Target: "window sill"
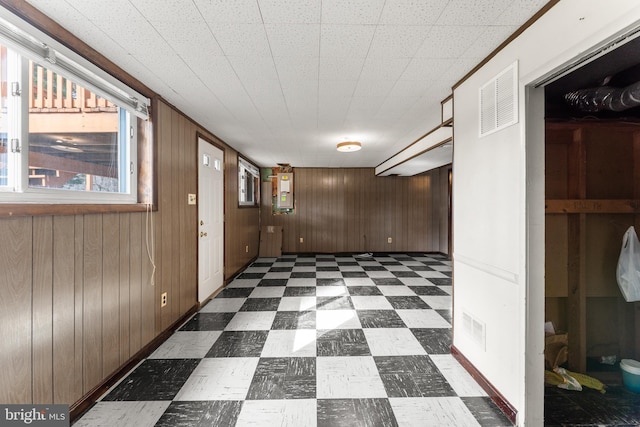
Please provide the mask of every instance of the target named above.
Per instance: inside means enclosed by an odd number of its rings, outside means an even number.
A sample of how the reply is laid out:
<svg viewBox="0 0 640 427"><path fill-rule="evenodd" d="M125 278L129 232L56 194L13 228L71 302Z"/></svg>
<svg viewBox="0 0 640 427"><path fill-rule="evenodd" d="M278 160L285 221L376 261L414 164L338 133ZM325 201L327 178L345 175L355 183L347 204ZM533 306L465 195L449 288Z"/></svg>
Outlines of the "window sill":
<svg viewBox="0 0 640 427"><path fill-rule="evenodd" d="M91 214L114 213L127 213L144 212L148 210L148 205L144 204L47 204L6 204L2 203L0 206L0 217L36 216L51 215L72 215ZM156 206L151 206L153 211L157 210Z"/></svg>

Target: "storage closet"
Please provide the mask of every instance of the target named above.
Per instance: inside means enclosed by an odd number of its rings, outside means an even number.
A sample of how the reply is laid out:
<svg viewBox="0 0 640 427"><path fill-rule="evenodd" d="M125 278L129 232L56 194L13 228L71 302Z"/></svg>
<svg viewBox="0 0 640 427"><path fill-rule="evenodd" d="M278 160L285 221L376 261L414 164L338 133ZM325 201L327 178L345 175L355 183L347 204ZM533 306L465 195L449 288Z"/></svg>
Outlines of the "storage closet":
<svg viewBox="0 0 640 427"><path fill-rule="evenodd" d="M599 357L615 355L618 361L623 358L640 359L640 303L626 303L619 290L616 280L616 269L623 234L631 224L640 232L640 123L628 123L620 121L562 120L548 120L546 124L546 254L545 264L546 320L554 323L556 329L567 332L569 341L568 366L571 371L587 373L607 383L620 383L621 377L617 364L613 366L599 363Z"/></svg>

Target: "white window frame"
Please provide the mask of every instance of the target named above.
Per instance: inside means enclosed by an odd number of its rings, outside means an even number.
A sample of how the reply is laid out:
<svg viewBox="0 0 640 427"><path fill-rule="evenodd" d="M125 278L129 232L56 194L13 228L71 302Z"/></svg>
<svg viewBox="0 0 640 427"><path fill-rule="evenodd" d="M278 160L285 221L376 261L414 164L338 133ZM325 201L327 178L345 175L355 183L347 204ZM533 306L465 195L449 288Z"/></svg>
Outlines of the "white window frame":
<svg viewBox="0 0 640 427"><path fill-rule="evenodd" d="M250 207L259 205L259 199L258 195L260 190L259 186L260 178L259 169L247 160L241 157L238 157L238 196L239 206ZM252 176L254 180L254 189L250 199L248 199L245 184L247 176Z"/></svg>
<svg viewBox="0 0 640 427"><path fill-rule="evenodd" d="M6 186L0 186L0 203L92 204L134 204L138 202L137 185L137 119L148 120L148 108L150 100L127 86L85 59L5 9L0 7L0 43L22 59L14 62L16 66L8 69L8 85L13 81L20 81L20 86L28 93L28 59L69 79L75 83L110 101L128 113L125 126L119 126L118 168L122 171L119 177L121 192L78 191L50 188L30 188L28 184L28 159L29 155L28 138L28 107L27 96L20 97L8 94L7 104L15 118L10 123L7 136L8 146L14 138L20 141L20 149L18 153L7 149L7 164L10 169Z"/></svg>

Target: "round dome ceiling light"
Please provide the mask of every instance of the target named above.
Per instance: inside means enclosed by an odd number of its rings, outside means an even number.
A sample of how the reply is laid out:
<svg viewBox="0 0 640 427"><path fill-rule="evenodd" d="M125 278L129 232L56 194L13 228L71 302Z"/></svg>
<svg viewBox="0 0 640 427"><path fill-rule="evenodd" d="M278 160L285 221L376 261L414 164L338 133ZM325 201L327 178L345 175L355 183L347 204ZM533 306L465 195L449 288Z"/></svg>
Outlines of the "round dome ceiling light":
<svg viewBox="0 0 640 427"><path fill-rule="evenodd" d="M356 141L346 141L337 144L337 150L341 152L352 152L357 151L361 149L361 143Z"/></svg>

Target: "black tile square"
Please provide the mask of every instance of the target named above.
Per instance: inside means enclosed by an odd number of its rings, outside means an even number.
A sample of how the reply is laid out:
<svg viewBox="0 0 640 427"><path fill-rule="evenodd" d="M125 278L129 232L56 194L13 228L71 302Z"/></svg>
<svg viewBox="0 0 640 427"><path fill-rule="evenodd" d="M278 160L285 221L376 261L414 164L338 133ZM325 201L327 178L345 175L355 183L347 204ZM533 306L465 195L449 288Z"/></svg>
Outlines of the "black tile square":
<svg viewBox="0 0 640 427"><path fill-rule="evenodd" d="M375 266L366 265L362 266L363 270L368 271L387 271L387 269L383 266Z"/></svg>
<svg viewBox="0 0 640 427"><path fill-rule="evenodd" d="M338 266L319 266L315 268L317 272L329 272L327 271L335 272L340 271Z"/></svg>
<svg viewBox="0 0 640 427"><path fill-rule="evenodd" d="M417 295L426 296L445 296L449 295L438 287L436 286L409 286L410 289L414 291Z"/></svg>
<svg viewBox="0 0 640 427"><path fill-rule="evenodd" d="M316 273L314 272L292 272L290 278L314 278L316 277Z"/></svg>
<svg viewBox="0 0 640 427"><path fill-rule="evenodd" d="M317 427L345 427L349 426L368 427L396 427L398 424L388 399L378 398L371 398L369 399L318 399L317 404Z"/></svg>
<svg viewBox="0 0 640 427"><path fill-rule="evenodd" d="M220 292L215 298L245 298L249 296L253 292L254 288L253 287L243 288L231 288L227 287Z"/></svg>
<svg viewBox="0 0 640 427"><path fill-rule="evenodd" d="M205 357L209 358L220 357L259 357L268 335L268 331L224 331L208 352Z"/></svg>
<svg viewBox="0 0 640 427"><path fill-rule="evenodd" d="M389 397L433 397L456 396L456 394L448 382L428 356L422 355L415 355L413 356L375 356L374 360L383 383Z"/></svg>
<svg viewBox="0 0 640 427"><path fill-rule="evenodd" d="M232 426L236 424L242 405L242 401L173 401L155 425L155 427L187 427Z"/></svg>
<svg viewBox="0 0 640 427"><path fill-rule="evenodd" d="M143 362L106 396L102 400L107 401L139 401L172 400L182 387L199 363L201 359L148 359Z"/></svg>
<svg viewBox="0 0 640 427"><path fill-rule="evenodd" d="M283 297L296 296L316 296L316 288L312 286L307 287L305 286L293 286L291 287L286 287L284 293Z"/></svg>
<svg viewBox="0 0 640 427"><path fill-rule="evenodd" d="M251 267L255 267L262 268L270 267L274 264L271 262L256 262L252 264L251 263Z"/></svg>
<svg viewBox="0 0 640 427"><path fill-rule="evenodd" d="M306 329L315 329L316 325L316 311L277 311L271 330L283 330Z"/></svg>
<svg viewBox="0 0 640 427"><path fill-rule="evenodd" d="M345 281L341 278L319 278L317 279L316 280L316 285L319 286L345 286Z"/></svg>
<svg viewBox="0 0 640 427"><path fill-rule="evenodd" d="M286 286L288 279L263 279L259 282L258 286Z"/></svg>
<svg viewBox="0 0 640 427"><path fill-rule="evenodd" d="M451 286L452 284L452 279L450 278L430 278L426 279L428 280L435 285L440 286Z"/></svg>
<svg viewBox="0 0 640 427"><path fill-rule="evenodd" d="M261 358L256 369L252 382L247 395L247 400L286 399L316 399L316 359L312 357L292 357L290 358Z"/></svg>
<svg viewBox="0 0 640 427"><path fill-rule="evenodd" d="M235 278L239 279L260 279L264 277L265 273L242 273Z"/></svg>
<svg viewBox="0 0 640 427"><path fill-rule="evenodd" d="M384 266L398 266L402 265L400 262L396 261L381 261L380 264Z"/></svg>
<svg viewBox="0 0 640 427"><path fill-rule="evenodd" d="M235 315L233 312L223 313L197 313L187 322L180 328L180 331L212 331L223 330Z"/></svg>
<svg viewBox="0 0 640 427"><path fill-rule="evenodd" d="M354 308L353 304L349 296L337 296L333 297L316 297L316 310L344 310L346 309L353 310Z"/></svg>
<svg viewBox="0 0 640 427"><path fill-rule="evenodd" d="M369 347L366 338L362 329L334 329L332 330L318 330L316 340L317 356L367 356L371 355Z"/></svg>
<svg viewBox="0 0 640 427"><path fill-rule="evenodd" d="M433 271L433 268L430 267L425 265L417 266L413 266L413 265L411 266L407 266L413 271Z"/></svg>
<svg viewBox="0 0 640 427"><path fill-rule="evenodd" d="M452 271L441 271L440 273L444 275L449 277L450 278L452 277L453 273Z"/></svg>
<svg viewBox="0 0 640 427"><path fill-rule="evenodd" d="M404 286L403 282L396 278L372 278L371 280L378 286L386 286L395 285Z"/></svg>
<svg viewBox="0 0 640 427"><path fill-rule="evenodd" d="M417 296L388 296L386 297L394 309L430 309L430 306L419 297Z"/></svg>
<svg viewBox="0 0 640 427"><path fill-rule="evenodd" d="M578 426L582 425L589 426L593 426L592 421L592 415L586 410L566 396L567 395L545 395L544 402L544 420L546 426Z"/></svg>
<svg viewBox="0 0 640 427"><path fill-rule="evenodd" d="M450 328L416 328L411 330L413 334L428 354L449 354L452 342L452 332Z"/></svg>
<svg viewBox="0 0 640 427"><path fill-rule="evenodd" d="M405 254L395 254L390 256L398 261L411 261L415 260L411 257Z"/></svg>
<svg viewBox="0 0 640 427"><path fill-rule="evenodd" d="M357 314L363 328L405 328L407 327L402 320L394 310L357 310Z"/></svg>
<svg viewBox="0 0 640 427"><path fill-rule="evenodd" d="M392 271L392 272L396 277L403 278L408 278L421 277L420 275L413 271Z"/></svg>
<svg viewBox="0 0 640 427"><path fill-rule="evenodd" d="M293 268L294 267L271 267L269 270L269 272L292 272Z"/></svg>
<svg viewBox="0 0 640 427"><path fill-rule="evenodd" d="M239 311L277 311L281 298L248 298L241 307Z"/></svg>
<svg viewBox="0 0 640 427"><path fill-rule="evenodd" d="M442 316L446 320L451 324L452 324L452 310L448 309L437 309L436 312Z"/></svg>
<svg viewBox="0 0 640 427"><path fill-rule="evenodd" d="M381 291L375 286L348 286L348 291L351 296L364 296L383 295Z"/></svg>
<svg viewBox="0 0 640 427"><path fill-rule="evenodd" d="M494 402L493 402L490 397L461 397L461 399L479 423L483 426L509 426L513 424L507 417Z"/></svg>
<svg viewBox="0 0 640 427"><path fill-rule="evenodd" d="M362 271L342 271L342 276L345 278L367 278L369 277L366 272Z"/></svg>

